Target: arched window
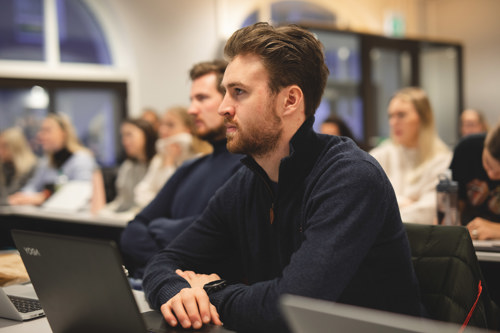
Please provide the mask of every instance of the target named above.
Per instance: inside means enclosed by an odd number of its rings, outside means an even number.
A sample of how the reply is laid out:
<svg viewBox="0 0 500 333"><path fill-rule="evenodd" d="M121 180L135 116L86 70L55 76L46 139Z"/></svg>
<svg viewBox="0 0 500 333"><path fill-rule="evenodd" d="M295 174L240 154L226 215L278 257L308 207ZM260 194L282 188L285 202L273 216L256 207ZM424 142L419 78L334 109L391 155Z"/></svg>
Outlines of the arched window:
<svg viewBox="0 0 500 333"><path fill-rule="evenodd" d="M100 26L88 8L82 0L57 0L58 28L58 37L61 62L74 62L91 63L109 65L112 63L111 56L106 39Z"/></svg>

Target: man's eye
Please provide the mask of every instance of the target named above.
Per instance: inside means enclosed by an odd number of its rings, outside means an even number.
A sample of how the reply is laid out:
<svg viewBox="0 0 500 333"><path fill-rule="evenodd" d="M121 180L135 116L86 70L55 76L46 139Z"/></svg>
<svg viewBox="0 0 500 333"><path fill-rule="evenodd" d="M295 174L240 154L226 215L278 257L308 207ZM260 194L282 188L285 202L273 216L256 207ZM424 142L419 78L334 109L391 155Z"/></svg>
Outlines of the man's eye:
<svg viewBox="0 0 500 333"><path fill-rule="evenodd" d="M236 88L234 89L235 95L240 95L244 92L243 90L239 88Z"/></svg>

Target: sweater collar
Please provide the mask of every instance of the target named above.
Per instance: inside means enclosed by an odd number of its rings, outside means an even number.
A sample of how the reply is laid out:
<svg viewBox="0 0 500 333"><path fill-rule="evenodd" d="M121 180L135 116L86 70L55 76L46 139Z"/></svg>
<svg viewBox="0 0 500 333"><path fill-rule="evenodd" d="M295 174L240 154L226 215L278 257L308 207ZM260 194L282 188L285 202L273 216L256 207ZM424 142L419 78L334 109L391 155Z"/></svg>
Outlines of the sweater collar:
<svg viewBox="0 0 500 333"><path fill-rule="evenodd" d="M217 155L228 152L226 145L227 145L227 139L223 139L223 140L216 141L211 143L213 147L213 155Z"/></svg>
<svg viewBox="0 0 500 333"><path fill-rule="evenodd" d="M323 145L314 131L313 126L315 118L312 116L307 118L294 135L290 141L290 154L282 159L280 163L279 176L279 185L290 183L294 183L305 178L310 172L323 148ZM245 165L255 172L265 176L266 181L270 181L265 172L252 157L246 156L242 161Z"/></svg>

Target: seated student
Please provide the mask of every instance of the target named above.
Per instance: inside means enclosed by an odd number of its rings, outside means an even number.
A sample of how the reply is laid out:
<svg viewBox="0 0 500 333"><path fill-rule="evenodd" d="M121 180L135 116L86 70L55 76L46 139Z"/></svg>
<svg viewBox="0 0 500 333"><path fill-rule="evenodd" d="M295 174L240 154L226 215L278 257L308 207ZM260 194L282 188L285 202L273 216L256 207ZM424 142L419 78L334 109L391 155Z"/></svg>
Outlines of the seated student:
<svg viewBox="0 0 500 333"><path fill-rule="evenodd" d="M455 148L451 167L453 179L459 182L459 202L462 224L466 225L473 239L500 239L500 122L486 134L478 134L468 136L461 140Z"/></svg>
<svg viewBox="0 0 500 333"><path fill-rule="evenodd" d="M121 126L121 136L122 144L126 157L125 161L120 165L115 183L116 189L116 197L102 209L97 214L103 216L109 215L124 218L131 218L137 213L139 205L134 201L134 190L137 185L144 177L151 161L155 153L155 143L158 136L150 123L142 119L126 119Z"/></svg>
<svg viewBox="0 0 500 333"><path fill-rule="evenodd" d="M32 176L36 168L37 158L32 151L24 134L20 128L14 127L3 130L0 134L0 200L20 190Z"/></svg>
<svg viewBox="0 0 500 333"><path fill-rule="evenodd" d="M466 109L461 113L460 120L461 125L460 129L462 137L473 134L477 134L484 133L488 131L488 126L483 115L479 110L473 109Z"/></svg>
<svg viewBox="0 0 500 333"><path fill-rule="evenodd" d="M61 114L49 113L43 121L38 133L38 138L43 150L45 154L38 164L33 176L20 191L9 196L8 201L10 205L41 205L51 194L58 183L74 180L92 181L93 174L98 167L96 162L92 154L88 149L81 145L76 135L75 130L68 117Z"/></svg>
<svg viewBox="0 0 500 333"><path fill-rule="evenodd" d="M186 108L182 107L174 107L167 110L163 115L160 122L158 130L159 137L156 143L156 154L152 159L146 174L142 180L137 185L134 190L135 202L142 208L148 204L156 195L162 187L180 165L185 161L193 158L201 154L208 153L212 150L209 144L193 137L194 130L194 123Z"/></svg>
<svg viewBox="0 0 500 333"><path fill-rule="evenodd" d="M240 160L242 156L230 154L227 150L226 145L224 119L217 112L224 92L220 85L227 63L220 61L204 62L194 65L190 72L192 82L190 96L191 102L188 113L193 116L196 129L195 133L198 138L208 141L213 147L213 153L188 162L181 166L167 182L149 205L145 208L128 224L121 237L120 245L126 261L127 267L133 277L141 279L146 264L151 257L168 244L200 215L213 195L241 166Z"/></svg>
<svg viewBox="0 0 500 333"><path fill-rule="evenodd" d="M376 158L388 176L396 193L403 222L408 222L424 224L432 224L437 221L436 210L436 187L439 181L439 175L447 170L452 156L450 149L446 146L438 136L435 127L433 112L427 94L419 88L409 87L396 92L389 104L388 110L391 139L383 142L377 147L370 151L371 155Z"/></svg>
<svg viewBox="0 0 500 333"><path fill-rule="evenodd" d="M279 296L288 293L412 315L420 315L419 288L410 257L409 245L391 184L376 160L348 139L317 134L313 131L314 114L323 93L328 73L320 42L308 31L295 26L272 27L265 23L258 23L234 32L225 46L225 54L230 60L222 84L226 92L218 113L225 118L229 152L246 154L243 167L216 193L201 216L187 229L148 263L144 277L144 289L151 306L160 309L169 325L197 329L209 322L240 332L284 332L287 328L279 308Z"/></svg>

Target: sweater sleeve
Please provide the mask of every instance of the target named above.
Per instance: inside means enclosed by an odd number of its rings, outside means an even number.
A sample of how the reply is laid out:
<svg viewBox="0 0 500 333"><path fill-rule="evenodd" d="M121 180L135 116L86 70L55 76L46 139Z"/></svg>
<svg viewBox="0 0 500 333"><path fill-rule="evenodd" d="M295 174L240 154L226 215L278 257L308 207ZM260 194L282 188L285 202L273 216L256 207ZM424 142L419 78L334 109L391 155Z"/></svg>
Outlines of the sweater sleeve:
<svg viewBox="0 0 500 333"><path fill-rule="evenodd" d="M147 265L144 276L143 285L147 299L153 308L157 309L184 288L189 287L189 284L175 273L176 269L197 271L197 273L208 274L216 272L226 277L220 270L220 266L228 263L228 256L234 249L225 228L221 228L221 223L217 216L211 212L222 209L212 199L202 216L193 223L170 243L168 247L163 249L156 254Z"/></svg>

